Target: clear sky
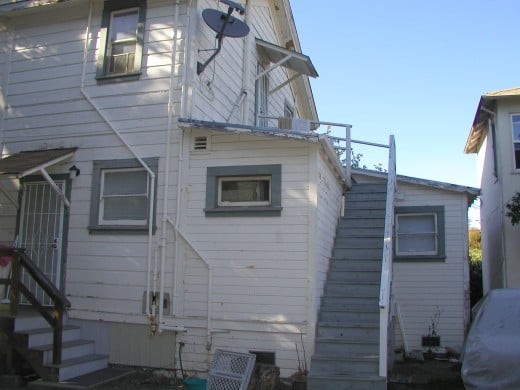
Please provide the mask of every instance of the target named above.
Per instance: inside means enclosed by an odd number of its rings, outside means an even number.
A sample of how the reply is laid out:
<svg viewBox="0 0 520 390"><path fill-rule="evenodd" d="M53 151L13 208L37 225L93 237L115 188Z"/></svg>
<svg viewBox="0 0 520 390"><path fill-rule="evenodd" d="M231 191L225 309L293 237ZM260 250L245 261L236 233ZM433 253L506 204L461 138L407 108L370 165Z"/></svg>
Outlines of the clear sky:
<svg viewBox="0 0 520 390"><path fill-rule="evenodd" d="M391 133L395 136L397 153L397 170L399 174L475 187L479 187L476 164L476 155L466 155L463 151L480 97L486 92L520 86L520 44L519 33L520 1L516 0L308 0L292 0L291 4L303 54L309 55L320 76L311 83L320 121L347 123L352 125L352 138L386 144ZM354 150L363 154L362 162L371 168L384 157L370 155L370 151L361 150L354 145Z"/></svg>

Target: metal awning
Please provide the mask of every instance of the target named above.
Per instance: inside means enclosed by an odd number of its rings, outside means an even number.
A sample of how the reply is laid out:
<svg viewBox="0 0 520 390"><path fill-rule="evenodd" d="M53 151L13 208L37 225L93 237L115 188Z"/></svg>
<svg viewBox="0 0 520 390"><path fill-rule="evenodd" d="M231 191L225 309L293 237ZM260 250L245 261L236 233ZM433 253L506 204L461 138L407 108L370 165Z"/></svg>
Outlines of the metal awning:
<svg viewBox="0 0 520 390"><path fill-rule="evenodd" d="M272 93L278 90L298 76L305 75L315 78L319 76L309 57L303 54L273 44L260 39L256 38L256 46L258 51L261 56L269 60L272 64L272 65L257 75L256 80L262 77L279 66L283 66L296 72L296 74L288 80L275 88L268 92Z"/></svg>
<svg viewBox="0 0 520 390"><path fill-rule="evenodd" d="M0 175L10 175L22 178L28 175L36 173L41 174L63 201L66 207L70 207L70 202L65 195L52 179L46 170L50 166L57 164L72 157L77 148L62 148L60 149L55 149L18 152L0 160Z"/></svg>

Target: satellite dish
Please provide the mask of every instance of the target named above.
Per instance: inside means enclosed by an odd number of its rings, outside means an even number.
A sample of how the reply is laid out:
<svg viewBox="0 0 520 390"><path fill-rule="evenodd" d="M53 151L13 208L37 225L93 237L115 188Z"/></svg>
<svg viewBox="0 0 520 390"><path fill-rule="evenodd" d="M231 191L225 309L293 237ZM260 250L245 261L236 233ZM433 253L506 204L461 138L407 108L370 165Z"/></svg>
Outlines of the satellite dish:
<svg viewBox="0 0 520 390"><path fill-rule="evenodd" d="M197 74L201 74L205 68L216 56L220 51L222 47L222 42L224 37L240 38L246 36L250 30L246 23L232 16L234 9L242 15L245 15L245 9L241 5L230 0L220 0L229 6L227 13L222 12L214 9L203 9L202 16L205 22L211 29L217 33L216 38L218 41L218 47L205 63L197 62Z"/></svg>
<svg viewBox="0 0 520 390"><path fill-rule="evenodd" d="M238 19L232 16L220 11L213 9L206 9L202 11L202 16L206 24L214 31L224 36L235 38L240 38L245 36L250 32L249 27L245 23Z"/></svg>

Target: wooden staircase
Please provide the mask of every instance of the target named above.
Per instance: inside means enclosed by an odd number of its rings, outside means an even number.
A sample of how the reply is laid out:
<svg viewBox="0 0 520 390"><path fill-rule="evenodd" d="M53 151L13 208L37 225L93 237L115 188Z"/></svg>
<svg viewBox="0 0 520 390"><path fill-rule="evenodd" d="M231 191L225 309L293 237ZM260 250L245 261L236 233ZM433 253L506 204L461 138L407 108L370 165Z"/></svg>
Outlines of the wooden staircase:
<svg viewBox="0 0 520 390"><path fill-rule="evenodd" d="M379 295L385 219L386 184L355 184L346 195L345 216L339 221L324 294L322 298L317 327L315 349L308 378L308 389L323 390L361 389L365 390L386 389L386 378L379 377Z"/></svg>
<svg viewBox="0 0 520 390"><path fill-rule="evenodd" d="M108 367L108 356L95 354L95 342L91 340L85 340L81 338L81 327L65 324L63 328L62 339L62 358L60 364L53 364L53 330L42 316L30 309L20 310L17 316L2 317L2 329L8 336L14 350L28 362L41 379L53 382L61 382Z"/></svg>

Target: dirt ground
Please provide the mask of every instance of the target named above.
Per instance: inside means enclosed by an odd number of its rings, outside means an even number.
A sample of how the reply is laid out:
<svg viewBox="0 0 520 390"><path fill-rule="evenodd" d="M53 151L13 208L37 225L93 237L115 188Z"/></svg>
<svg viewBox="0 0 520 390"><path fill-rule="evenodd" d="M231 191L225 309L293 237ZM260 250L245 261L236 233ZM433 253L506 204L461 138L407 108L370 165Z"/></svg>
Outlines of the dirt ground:
<svg viewBox="0 0 520 390"><path fill-rule="evenodd" d="M446 359L426 359L423 361L415 361L407 360L395 362L394 367L389 376L388 390L409 390L413 389L418 390L465 390L460 374L461 365L457 362L450 361Z"/></svg>

